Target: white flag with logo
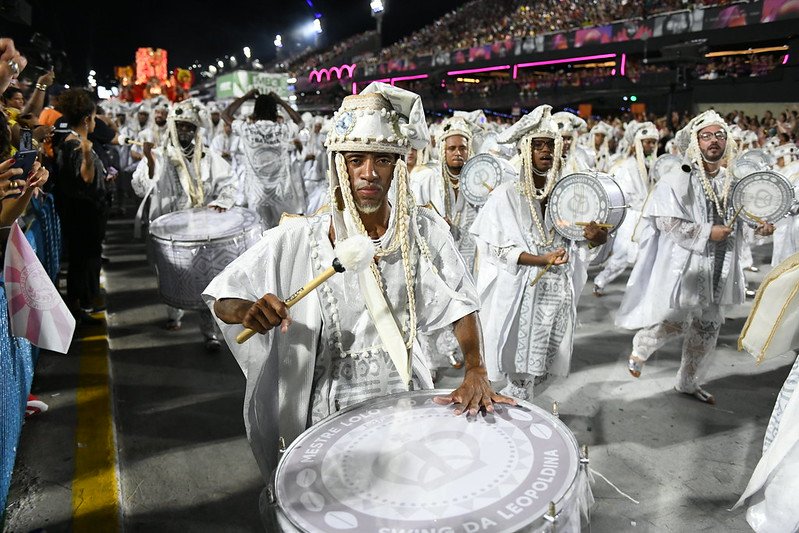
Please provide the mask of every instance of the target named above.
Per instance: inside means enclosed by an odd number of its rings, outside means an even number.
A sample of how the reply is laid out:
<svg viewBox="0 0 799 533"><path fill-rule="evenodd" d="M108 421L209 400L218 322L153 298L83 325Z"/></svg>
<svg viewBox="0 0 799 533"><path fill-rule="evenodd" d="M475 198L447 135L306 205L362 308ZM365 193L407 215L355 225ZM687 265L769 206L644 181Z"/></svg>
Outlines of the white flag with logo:
<svg viewBox="0 0 799 533"><path fill-rule="evenodd" d="M64 354L68 352L76 322L16 221L12 227L6 248L4 268L5 286L12 335L25 338L38 347Z"/></svg>

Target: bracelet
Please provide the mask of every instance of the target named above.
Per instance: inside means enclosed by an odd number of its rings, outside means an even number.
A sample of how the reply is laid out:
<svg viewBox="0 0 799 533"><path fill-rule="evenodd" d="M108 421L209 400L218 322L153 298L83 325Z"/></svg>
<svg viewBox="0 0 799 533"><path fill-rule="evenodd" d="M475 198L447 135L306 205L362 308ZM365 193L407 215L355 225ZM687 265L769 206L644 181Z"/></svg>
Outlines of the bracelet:
<svg viewBox="0 0 799 533"><path fill-rule="evenodd" d="M44 92L47 90L48 86L40 83L36 83L35 88Z"/></svg>

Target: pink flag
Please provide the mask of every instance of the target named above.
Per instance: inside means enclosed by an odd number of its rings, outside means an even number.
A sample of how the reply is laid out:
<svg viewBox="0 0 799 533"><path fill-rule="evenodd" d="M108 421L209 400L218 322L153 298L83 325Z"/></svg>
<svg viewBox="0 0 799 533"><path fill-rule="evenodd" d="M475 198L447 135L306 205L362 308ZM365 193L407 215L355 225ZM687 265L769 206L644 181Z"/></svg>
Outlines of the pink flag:
<svg viewBox="0 0 799 533"><path fill-rule="evenodd" d="M6 248L4 269L5 285L12 335L25 338L38 347L66 354L71 343L76 322L17 223L12 226L11 232Z"/></svg>

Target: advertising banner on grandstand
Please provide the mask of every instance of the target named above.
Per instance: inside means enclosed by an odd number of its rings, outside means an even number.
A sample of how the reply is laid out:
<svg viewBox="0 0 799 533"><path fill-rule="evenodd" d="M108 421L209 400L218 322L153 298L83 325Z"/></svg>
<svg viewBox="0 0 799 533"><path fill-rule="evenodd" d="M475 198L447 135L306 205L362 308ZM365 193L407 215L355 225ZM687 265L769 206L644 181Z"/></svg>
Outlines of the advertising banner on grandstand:
<svg viewBox="0 0 799 533"><path fill-rule="evenodd" d="M702 20L701 9L692 11L682 11L659 15L653 18L652 36L657 37L677 35L681 35L686 33L702 31Z"/></svg>
<svg viewBox="0 0 799 533"><path fill-rule="evenodd" d="M799 3L795 0L766 0L762 2L760 22L771 22L795 18L799 18Z"/></svg>
<svg viewBox="0 0 799 533"><path fill-rule="evenodd" d="M277 94L282 98L287 100L290 95L288 89L288 74L269 73L240 70L217 77L216 82L216 99L237 98L243 95L252 88L258 89L260 93L265 94L273 90Z"/></svg>
<svg viewBox="0 0 799 533"><path fill-rule="evenodd" d="M760 2L742 3L726 6L717 6L705 9L698 9L694 11L703 15L702 25L702 29L707 30L724 29L744 26L759 23L761 18L762 8Z"/></svg>
<svg viewBox="0 0 799 533"><path fill-rule="evenodd" d="M640 19L631 19L615 23L612 26L613 30L612 39L613 42L624 42L634 40L648 39L653 36L653 22Z"/></svg>
<svg viewBox="0 0 799 533"><path fill-rule="evenodd" d="M611 25L606 25L604 26L600 26L580 29L575 32L574 45L575 48L586 46L606 44L611 42L613 33Z"/></svg>
<svg viewBox="0 0 799 533"><path fill-rule="evenodd" d="M565 50L574 47L574 31L570 31L568 32L562 32L545 35L545 51Z"/></svg>

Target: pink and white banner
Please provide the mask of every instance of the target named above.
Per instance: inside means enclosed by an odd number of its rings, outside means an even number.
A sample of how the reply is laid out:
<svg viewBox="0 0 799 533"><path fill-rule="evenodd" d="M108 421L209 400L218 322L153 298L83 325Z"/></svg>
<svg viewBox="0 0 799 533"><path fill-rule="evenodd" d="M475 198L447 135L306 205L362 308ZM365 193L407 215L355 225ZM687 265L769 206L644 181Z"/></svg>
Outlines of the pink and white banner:
<svg viewBox="0 0 799 533"><path fill-rule="evenodd" d="M17 223L14 222L6 247L4 272L11 331L12 335L25 338L38 347L64 354L68 352L76 322Z"/></svg>

